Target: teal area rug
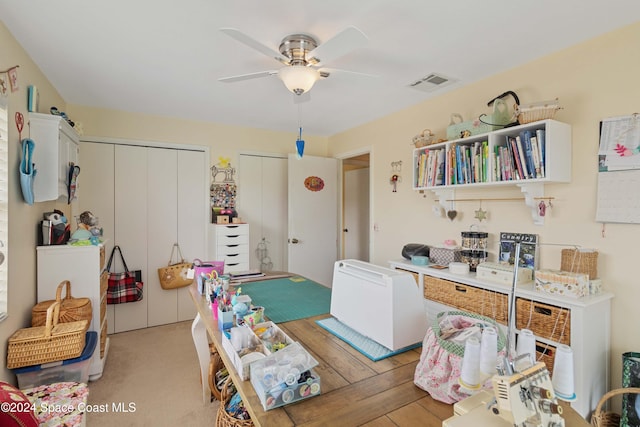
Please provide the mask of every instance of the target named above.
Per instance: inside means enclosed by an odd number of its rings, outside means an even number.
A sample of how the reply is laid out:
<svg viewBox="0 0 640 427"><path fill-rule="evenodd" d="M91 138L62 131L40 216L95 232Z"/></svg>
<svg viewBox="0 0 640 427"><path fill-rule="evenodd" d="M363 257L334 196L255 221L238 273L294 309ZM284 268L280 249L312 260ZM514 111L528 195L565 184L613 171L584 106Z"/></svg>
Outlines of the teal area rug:
<svg viewBox="0 0 640 427"><path fill-rule="evenodd" d="M403 348L395 351L391 350L363 335L355 331L335 318L331 317L326 319L317 320L316 323L334 335L347 343L364 355L375 362L409 350L422 346L421 342Z"/></svg>
<svg viewBox="0 0 640 427"><path fill-rule="evenodd" d="M280 323L314 316L329 313L331 298L331 289L308 279L295 277L290 277L246 283L239 285L243 294L249 295L254 306L265 306L265 315L270 320L276 323Z"/></svg>

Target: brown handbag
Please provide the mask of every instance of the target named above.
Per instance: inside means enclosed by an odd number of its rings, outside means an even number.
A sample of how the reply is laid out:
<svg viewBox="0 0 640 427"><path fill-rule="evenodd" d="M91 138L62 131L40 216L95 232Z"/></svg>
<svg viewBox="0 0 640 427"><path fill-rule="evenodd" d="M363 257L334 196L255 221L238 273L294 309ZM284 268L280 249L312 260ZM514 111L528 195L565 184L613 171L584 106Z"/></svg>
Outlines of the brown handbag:
<svg viewBox="0 0 640 427"><path fill-rule="evenodd" d="M70 281L64 280L58 286L56 292L56 300L43 301L35 305L32 309L32 327L45 326L47 318L47 310L54 302L60 302L59 319L59 323L65 323L84 320L87 320L87 328L90 324L92 319L92 306L90 298L74 298L71 294L71 286ZM65 288L65 297L62 299L62 289Z"/></svg>
<svg viewBox="0 0 640 427"><path fill-rule="evenodd" d="M159 268L158 273L160 284L163 289L168 290L175 289L187 286L193 282L193 278L188 278L188 272L192 264L188 262L185 262L178 243L174 243L169 261L168 266ZM173 257L175 252L177 247L177 256L180 261L172 264Z"/></svg>

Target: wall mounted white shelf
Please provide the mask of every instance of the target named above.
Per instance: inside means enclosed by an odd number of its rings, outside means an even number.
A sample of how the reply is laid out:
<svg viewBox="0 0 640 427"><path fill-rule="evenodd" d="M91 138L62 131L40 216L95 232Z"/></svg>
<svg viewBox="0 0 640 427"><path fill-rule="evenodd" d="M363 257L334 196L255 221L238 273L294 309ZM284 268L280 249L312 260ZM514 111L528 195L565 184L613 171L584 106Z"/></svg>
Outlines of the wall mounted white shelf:
<svg viewBox="0 0 640 427"><path fill-rule="evenodd" d="M413 189L419 191L429 190L434 193L445 210L450 209L455 200L456 190L513 185L519 187L524 195L525 203L531 210L533 222L538 225L544 224L544 217L539 215L538 204L544 197L544 185L548 183L567 183L571 181L572 142L570 125L553 120L544 120L536 122L501 129L487 133L413 149Z"/></svg>

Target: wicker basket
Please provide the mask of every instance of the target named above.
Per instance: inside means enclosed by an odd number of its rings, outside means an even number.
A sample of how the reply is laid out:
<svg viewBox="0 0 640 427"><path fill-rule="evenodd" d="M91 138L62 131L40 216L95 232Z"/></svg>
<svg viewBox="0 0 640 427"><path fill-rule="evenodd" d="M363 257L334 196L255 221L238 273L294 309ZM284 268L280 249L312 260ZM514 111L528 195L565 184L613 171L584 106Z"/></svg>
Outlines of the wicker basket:
<svg viewBox="0 0 640 427"><path fill-rule="evenodd" d="M419 134L413 137L412 142L416 148L423 147L435 143L435 138L434 140L435 135L429 129L425 129Z"/></svg>
<svg viewBox="0 0 640 427"><path fill-rule="evenodd" d="M499 323L506 324L508 316L508 295L454 282L424 275L424 294L426 298L458 309L488 317Z"/></svg>
<svg viewBox="0 0 640 427"><path fill-rule="evenodd" d="M586 251L578 249L562 249L561 254L561 270L574 273L588 274L590 280L596 279L598 275L597 269L598 251Z"/></svg>
<svg viewBox="0 0 640 427"><path fill-rule="evenodd" d="M522 298L516 298L516 327L519 329L530 329L536 336L558 342L563 344L570 345L571 328L570 311L567 309Z"/></svg>
<svg viewBox="0 0 640 427"><path fill-rule="evenodd" d="M92 306L90 298L74 298L71 294L71 285L69 281L65 280L58 285L56 292L56 300L51 300L43 301L35 305L32 309L32 320L31 324L33 327L46 325L48 308L55 302L59 302L60 306L59 323L64 323L87 320L87 328L92 320ZM62 299L62 289L66 287L65 297Z"/></svg>
<svg viewBox="0 0 640 427"><path fill-rule="evenodd" d="M211 353L210 360L208 376L208 381L209 387L213 396L215 400L221 401L221 390L217 386L216 375L220 369L224 367L222 360L219 354L216 351Z"/></svg>
<svg viewBox="0 0 640 427"><path fill-rule="evenodd" d="M54 302L47 310L47 317L45 326L41 326L21 329L15 332L8 340L7 368L11 369L80 357L85 345L85 333L87 326L87 320L64 323L58 323L60 307L60 303Z"/></svg>
<svg viewBox="0 0 640 427"><path fill-rule="evenodd" d="M555 359L555 355L556 347L549 344L543 343L539 341L536 341L536 360L543 362L546 366L550 376L553 374L553 371Z"/></svg>
<svg viewBox="0 0 640 427"><path fill-rule="evenodd" d="M562 108L558 104L558 99L556 98L555 100L538 102L525 105L516 105L515 112L519 123L522 124L548 119L552 119L557 111Z"/></svg>
<svg viewBox="0 0 640 427"><path fill-rule="evenodd" d="M640 394L640 388L631 388L621 388L612 390L605 394L600 400L592 416L591 421L592 426L597 427L618 427L620 422L620 415L616 413L607 411L603 411L604 404L611 398L617 395L625 394L629 393Z"/></svg>
<svg viewBox="0 0 640 427"><path fill-rule="evenodd" d="M229 377L222 387L220 404L217 412L216 421L216 427L253 427L254 425L253 420L241 420L232 416L226 411L226 407L233 394L232 392L233 386L231 378Z"/></svg>

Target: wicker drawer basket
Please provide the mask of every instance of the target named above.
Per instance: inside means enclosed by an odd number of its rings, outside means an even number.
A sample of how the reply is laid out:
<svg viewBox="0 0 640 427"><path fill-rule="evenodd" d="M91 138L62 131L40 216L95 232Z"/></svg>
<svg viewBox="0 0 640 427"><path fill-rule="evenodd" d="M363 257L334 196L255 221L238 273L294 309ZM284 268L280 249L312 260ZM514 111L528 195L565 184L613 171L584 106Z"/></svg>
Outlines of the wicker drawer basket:
<svg viewBox="0 0 640 427"><path fill-rule="evenodd" d="M434 301L462 310L488 317L499 323L506 324L508 317L508 295L479 288L425 275L424 278L424 298Z"/></svg>
<svg viewBox="0 0 640 427"><path fill-rule="evenodd" d="M396 268L396 270L404 272L411 274L414 278L418 286L420 286L419 279L419 274L411 271L399 268Z"/></svg>
<svg viewBox="0 0 640 427"><path fill-rule="evenodd" d="M101 273L100 280L100 295L101 297L105 295L108 289L108 273L105 271Z"/></svg>
<svg viewBox="0 0 640 427"><path fill-rule="evenodd" d="M556 347L552 346L552 345L536 341L536 360L544 362L550 375L552 375L554 366Z"/></svg>
<svg viewBox="0 0 640 427"><path fill-rule="evenodd" d="M103 324L100 335L100 358L104 358L104 354L106 349L107 333L107 319L104 319Z"/></svg>
<svg viewBox="0 0 640 427"><path fill-rule="evenodd" d="M41 326L19 329L8 339L7 368L11 369L75 358L81 355L85 345L85 334L88 322L83 320L65 323L59 323L60 302L54 302L47 310L47 317L45 326Z"/></svg>
<svg viewBox="0 0 640 427"><path fill-rule="evenodd" d="M536 336L564 344L570 345L571 325L570 310L555 306L529 300L522 298L516 298L516 327L519 329L530 329Z"/></svg>

